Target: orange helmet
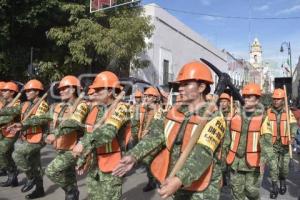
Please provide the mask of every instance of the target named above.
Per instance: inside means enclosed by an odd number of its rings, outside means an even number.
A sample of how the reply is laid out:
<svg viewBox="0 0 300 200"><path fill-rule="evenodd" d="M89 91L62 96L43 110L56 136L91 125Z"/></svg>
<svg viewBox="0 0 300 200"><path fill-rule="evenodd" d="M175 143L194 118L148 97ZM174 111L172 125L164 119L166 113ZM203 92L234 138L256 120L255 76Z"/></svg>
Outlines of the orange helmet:
<svg viewBox="0 0 300 200"><path fill-rule="evenodd" d="M139 89L135 91L135 98L140 98L144 95L143 94Z"/></svg>
<svg viewBox="0 0 300 200"><path fill-rule="evenodd" d="M92 88L116 88L121 89L119 78L112 72L109 71L105 71L100 73L95 77L93 84L89 87Z"/></svg>
<svg viewBox="0 0 300 200"><path fill-rule="evenodd" d="M213 84L213 81L212 74L208 66L203 63L199 61L194 61L184 65L179 72L177 78L176 77L176 82L179 82L187 80L200 80L208 82L209 84Z"/></svg>
<svg viewBox="0 0 300 200"><path fill-rule="evenodd" d="M242 95L254 95L261 96L261 90L260 86L254 83L250 83L250 84L245 85L242 91Z"/></svg>
<svg viewBox="0 0 300 200"><path fill-rule="evenodd" d="M29 81L25 84L24 89L25 90L35 89L38 90L44 90L43 84L38 80L34 79Z"/></svg>
<svg viewBox="0 0 300 200"><path fill-rule="evenodd" d="M73 86L77 87L82 88L80 83L79 79L74 76L70 75L66 76L60 81L58 88L59 89L63 87L69 86Z"/></svg>
<svg viewBox="0 0 300 200"><path fill-rule="evenodd" d="M13 82L6 82L3 88L3 90L9 90L17 92L19 92L19 89L17 84Z"/></svg>
<svg viewBox="0 0 300 200"><path fill-rule="evenodd" d="M2 90L4 88L5 84L5 82L1 81L0 84L0 90Z"/></svg>
<svg viewBox="0 0 300 200"><path fill-rule="evenodd" d="M231 101L231 96L230 95L226 93L222 93L219 98L220 99L226 99L230 101Z"/></svg>
<svg viewBox="0 0 300 200"><path fill-rule="evenodd" d="M158 88L152 87L150 87L147 89L146 90L144 93L144 95L152 95L158 97L160 96L160 94L157 89Z"/></svg>
<svg viewBox="0 0 300 200"><path fill-rule="evenodd" d="M285 97L285 93L283 89L278 88L276 89L275 89L273 93L272 98L279 98L277 99L284 98Z"/></svg>
<svg viewBox="0 0 300 200"><path fill-rule="evenodd" d="M90 95L94 94L95 90L96 89L90 88L88 91L88 95Z"/></svg>

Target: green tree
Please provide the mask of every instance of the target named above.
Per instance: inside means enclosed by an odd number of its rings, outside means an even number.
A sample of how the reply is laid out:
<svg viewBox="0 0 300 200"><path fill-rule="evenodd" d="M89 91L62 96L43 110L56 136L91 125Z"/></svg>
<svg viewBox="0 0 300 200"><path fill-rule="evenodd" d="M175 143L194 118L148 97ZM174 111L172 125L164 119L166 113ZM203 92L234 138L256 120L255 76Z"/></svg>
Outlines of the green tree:
<svg viewBox="0 0 300 200"><path fill-rule="evenodd" d="M146 48L145 37L150 37L153 28L150 24L149 18L142 15L142 8L137 4L125 6L103 12L89 13L89 1L85 0L72 2L68 1L49 0L33 1L35 0L0 1L0 20L6 23L0 23L0 71L1 75L11 78L21 77L21 79L26 79L26 73L27 67L30 62L30 48L34 47L34 65L36 69L36 75L38 78L48 82L60 79L64 74L72 74L77 75L86 72L98 73L100 70L109 69L116 72L121 75L127 75L130 62L135 60L135 57Z"/></svg>

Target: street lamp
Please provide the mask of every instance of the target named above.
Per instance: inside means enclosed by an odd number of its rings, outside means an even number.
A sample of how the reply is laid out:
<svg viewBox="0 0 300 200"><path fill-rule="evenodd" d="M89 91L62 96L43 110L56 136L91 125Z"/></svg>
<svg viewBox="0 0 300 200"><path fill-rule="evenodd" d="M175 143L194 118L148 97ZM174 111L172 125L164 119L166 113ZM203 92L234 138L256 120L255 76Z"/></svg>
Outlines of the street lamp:
<svg viewBox="0 0 300 200"><path fill-rule="evenodd" d="M288 49L289 60L290 70L290 76L292 77L293 76L292 67L292 62L291 49L290 42L283 42L281 45L280 52L284 52L284 48L283 47L285 44Z"/></svg>

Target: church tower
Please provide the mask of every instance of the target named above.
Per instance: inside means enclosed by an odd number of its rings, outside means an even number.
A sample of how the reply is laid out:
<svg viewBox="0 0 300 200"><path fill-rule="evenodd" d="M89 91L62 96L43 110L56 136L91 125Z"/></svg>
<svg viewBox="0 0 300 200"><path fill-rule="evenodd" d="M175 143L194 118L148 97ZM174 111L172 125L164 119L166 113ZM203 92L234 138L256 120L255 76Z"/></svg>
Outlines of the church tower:
<svg viewBox="0 0 300 200"><path fill-rule="evenodd" d="M250 63L256 68L261 68L262 66L262 47L260 43L257 38L255 38L251 46L250 53Z"/></svg>

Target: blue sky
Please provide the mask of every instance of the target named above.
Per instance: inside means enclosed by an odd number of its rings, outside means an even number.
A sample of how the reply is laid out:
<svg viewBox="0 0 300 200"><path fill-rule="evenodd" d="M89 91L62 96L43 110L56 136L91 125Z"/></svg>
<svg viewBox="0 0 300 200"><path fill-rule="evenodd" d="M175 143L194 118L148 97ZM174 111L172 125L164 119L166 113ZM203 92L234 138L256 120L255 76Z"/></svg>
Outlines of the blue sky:
<svg viewBox="0 0 300 200"><path fill-rule="evenodd" d="M280 66L288 58L287 47L283 53L279 52L282 42L286 41L291 43L293 68L295 66L300 55L300 0L211 0L143 0L142 4L155 3L162 7L167 9L170 13L204 37L214 45L220 49L225 49L234 55L239 58L249 59L249 45L256 36L258 38L263 47L263 58L272 64L274 75L282 74ZM298 19L283 19L263 20L247 19L250 18L285 18L298 17ZM245 19L232 19L214 16L229 16L247 18ZM197 14L199 13L208 14L213 16L208 16Z"/></svg>

